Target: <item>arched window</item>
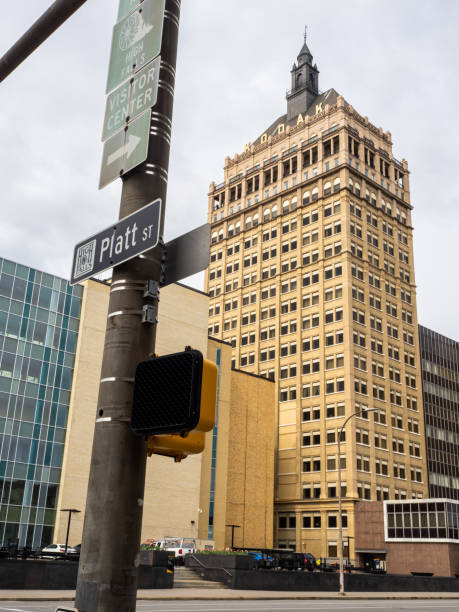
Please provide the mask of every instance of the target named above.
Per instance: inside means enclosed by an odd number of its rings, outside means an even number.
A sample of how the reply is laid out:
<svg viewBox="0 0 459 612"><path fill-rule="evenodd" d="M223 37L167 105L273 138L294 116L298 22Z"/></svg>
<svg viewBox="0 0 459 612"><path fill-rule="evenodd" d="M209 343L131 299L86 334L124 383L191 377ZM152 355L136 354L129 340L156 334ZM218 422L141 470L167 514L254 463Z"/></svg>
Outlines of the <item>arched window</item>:
<svg viewBox="0 0 459 612"><path fill-rule="evenodd" d="M296 196L292 198L291 203L291 209L292 211L296 209L297 208L297 204L298 200Z"/></svg>
<svg viewBox="0 0 459 612"><path fill-rule="evenodd" d="M387 212L388 215L392 215L392 207L390 203L391 202L387 202L386 204Z"/></svg>
<svg viewBox="0 0 459 612"><path fill-rule="evenodd" d="M331 194L331 183L332 182L328 181L324 184L324 188L323 195L326 196L327 196Z"/></svg>
<svg viewBox="0 0 459 612"><path fill-rule="evenodd" d="M377 201L376 198L376 194L373 192L371 192L371 204L374 206L376 206Z"/></svg>
<svg viewBox="0 0 459 612"><path fill-rule="evenodd" d="M318 200L318 188L316 187L315 186L312 190L311 195L311 199L313 202Z"/></svg>
<svg viewBox="0 0 459 612"><path fill-rule="evenodd" d="M306 205L310 203L310 193L311 192L307 191L303 193L303 205Z"/></svg>
<svg viewBox="0 0 459 612"><path fill-rule="evenodd" d="M289 211L289 207L290 205L289 200L285 200L282 205L282 212L285 213Z"/></svg>
<svg viewBox="0 0 459 612"><path fill-rule="evenodd" d="M354 189L354 184L352 178L349 178L349 188L352 193Z"/></svg>
<svg viewBox="0 0 459 612"><path fill-rule="evenodd" d="M234 226L232 223L228 228L228 237L232 237L234 234Z"/></svg>
<svg viewBox="0 0 459 612"><path fill-rule="evenodd" d="M336 177L333 183L333 189L334 193L338 192L340 189L340 177Z"/></svg>
<svg viewBox="0 0 459 612"><path fill-rule="evenodd" d="M356 195L360 196L360 184L356 181L354 185L354 188Z"/></svg>
<svg viewBox="0 0 459 612"><path fill-rule="evenodd" d="M213 244L215 244L216 243L218 239L218 235L217 232L213 232L215 233L212 233L211 242Z"/></svg>
<svg viewBox="0 0 459 612"><path fill-rule="evenodd" d="M236 235L240 233L241 229L241 223L239 222L237 222L235 228L235 233Z"/></svg>
<svg viewBox="0 0 459 612"><path fill-rule="evenodd" d="M272 219L275 219L277 217L278 213L278 206L276 205L274 205L272 209Z"/></svg>
<svg viewBox="0 0 459 612"><path fill-rule="evenodd" d="M223 240L224 234L223 229L221 229L219 233L218 238L219 241Z"/></svg>
<svg viewBox="0 0 459 612"><path fill-rule="evenodd" d="M264 221L268 221L270 218L270 216L271 212L269 208L266 208L263 212L263 219Z"/></svg>
<svg viewBox="0 0 459 612"><path fill-rule="evenodd" d="M253 227L256 227L258 225L259 221L259 217L258 213L254 215L253 220Z"/></svg>
<svg viewBox="0 0 459 612"><path fill-rule="evenodd" d="M247 217L245 221L245 225L246 229L248 229L252 227L252 217L250 216L248 217Z"/></svg>
<svg viewBox="0 0 459 612"><path fill-rule="evenodd" d="M369 203L370 201L370 193L367 188L365 192L365 198Z"/></svg>

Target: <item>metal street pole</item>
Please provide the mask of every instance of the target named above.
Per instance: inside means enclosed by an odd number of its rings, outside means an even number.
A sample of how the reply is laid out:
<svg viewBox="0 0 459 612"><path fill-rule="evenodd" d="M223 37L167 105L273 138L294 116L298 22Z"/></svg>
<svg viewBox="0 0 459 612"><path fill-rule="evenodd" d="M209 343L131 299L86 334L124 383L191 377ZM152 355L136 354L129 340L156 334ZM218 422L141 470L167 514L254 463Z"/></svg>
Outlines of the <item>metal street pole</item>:
<svg viewBox="0 0 459 612"><path fill-rule="evenodd" d="M66 557L67 553L68 543L70 528L71 519L72 513L80 513L80 510L76 509L62 509L61 512L67 512L69 513L68 518L68 522L66 535L65 546L65 550L64 554Z"/></svg>
<svg viewBox="0 0 459 612"><path fill-rule="evenodd" d="M162 249L160 245L150 253L128 261L114 268L111 286L105 342L95 428L75 605L79 612L130 612L135 610L146 464L146 440L133 434L130 425L133 396L133 382L137 364L154 353L156 329L155 316L151 323L142 323L143 308L147 303L151 310L157 308L158 297L154 294L144 295L146 281L160 281ZM158 197L162 199L160 235L163 234L171 133L174 86L180 10L180 0L166 0L166 5L161 52L158 98L152 114L147 160L124 178L120 207L120 219L131 214Z"/></svg>
<svg viewBox="0 0 459 612"><path fill-rule="evenodd" d="M234 546L234 529L236 528L240 528L240 525L232 524L226 524L225 526L227 527L231 527L232 531L232 540L231 547L233 550Z"/></svg>
<svg viewBox="0 0 459 612"><path fill-rule="evenodd" d="M0 83L37 48L77 10L87 1L85 0L56 0L47 10L0 59Z"/></svg>
<svg viewBox="0 0 459 612"><path fill-rule="evenodd" d="M348 570L350 573L350 539L355 539L351 536L347 535L346 538L347 538L348 548Z"/></svg>
<svg viewBox="0 0 459 612"><path fill-rule="evenodd" d="M366 413L379 410L376 407L362 411L358 411L352 414L345 420L338 433L338 506L339 536L339 540L338 544L339 548L339 595L344 595L344 582L343 559L343 544L342 521L342 506L341 483L341 441L342 433L348 421L353 417L361 415L364 411Z"/></svg>

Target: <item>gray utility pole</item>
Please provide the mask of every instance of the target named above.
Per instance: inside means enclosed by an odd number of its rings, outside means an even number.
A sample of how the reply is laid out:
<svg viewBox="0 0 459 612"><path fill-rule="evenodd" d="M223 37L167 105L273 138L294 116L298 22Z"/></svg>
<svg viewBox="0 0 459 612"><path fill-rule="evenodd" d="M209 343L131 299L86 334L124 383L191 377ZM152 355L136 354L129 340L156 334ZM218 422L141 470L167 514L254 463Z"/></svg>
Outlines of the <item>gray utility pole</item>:
<svg viewBox="0 0 459 612"><path fill-rule="evenodd" d="M40 45L79 8L87 1L85 0L56 0L47 10L0 59L0 82L2 81Z"/></svg>
<svg viewBox="0 0 459 612"><path fill-rule="evenodd" d="M86 508L75 605L79 612L133 612L136 608L137 578L146 464L146 440L133 435L130 425L133 396L133 382L137 364L154 353L156 329L156 317L145 316L144 305L149 304L149 315L157 309L157 297L153 291L144 297L146 281L157 281L159 286L162 250L160 245L151 252L126 262L114 268L110 297ZM180 6L180 0L166 0L157 104L153 108L149 140L148 159L124 178L120 207L120 219L134 212L158 197L162 199L160 235L163 235L165 204L166 198ZM153 322L141 322L144 317Z"/></svg>

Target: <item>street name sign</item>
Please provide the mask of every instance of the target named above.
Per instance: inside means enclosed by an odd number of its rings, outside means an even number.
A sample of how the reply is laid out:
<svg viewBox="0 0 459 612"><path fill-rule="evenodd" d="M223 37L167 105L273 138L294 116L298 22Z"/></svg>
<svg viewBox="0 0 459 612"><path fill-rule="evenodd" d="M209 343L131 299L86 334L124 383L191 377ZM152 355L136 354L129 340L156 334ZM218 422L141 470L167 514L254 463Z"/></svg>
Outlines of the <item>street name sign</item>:
<svg viewBox="0 0 459 612"><path fill-rule="evenodd" d="M70 284L73 285L112 267L125 262L157 246L159 239L161 208L162 200L159 198L102 231L78 243L74 250Z"/></svg>
<svg viewBox="0 0 459 612"><path fill-rule="evenodd" d="M165 7L165 0L144 0L134 11L124 17L114 26L113 31L109 70L107 82L106 93L110 92L157 56L160 52L162 39L163 23Z"/></svg>
<svg viewBox="0 0 459 612"><path fill-rule="evenodd" d="M119 87L115 90L107 97L102 137L102 141L104 141L142 113L156 104L157 99L159 75L161 56L159 56L138 72L130 80Z"/></svg>
<svg viewBox="0 0 459 612"><path fill-rule="evenodd" d="M104 144L100 177L99 190L110 183L146 160L148 151L148 145L151 116L151 111L150 109L130 123L122 130L107 140Z"/></svg>
<svg viewBox="0 0 459 612"><path fill-rule="evenodd" d="M120 0L118 14L117 21L119 21L124 17L130 13L133 9L137 7L137 5L143 0Z"/></svg>
<svg viewBox="0 0 459 612"><path fill-rule="evenodd" d="M183 279L206 269L209 264L210 240L210 224L207 223L169 242L164 246L165 258L165 262L164 271L161 280L161 286L165 286Z"/></svg>

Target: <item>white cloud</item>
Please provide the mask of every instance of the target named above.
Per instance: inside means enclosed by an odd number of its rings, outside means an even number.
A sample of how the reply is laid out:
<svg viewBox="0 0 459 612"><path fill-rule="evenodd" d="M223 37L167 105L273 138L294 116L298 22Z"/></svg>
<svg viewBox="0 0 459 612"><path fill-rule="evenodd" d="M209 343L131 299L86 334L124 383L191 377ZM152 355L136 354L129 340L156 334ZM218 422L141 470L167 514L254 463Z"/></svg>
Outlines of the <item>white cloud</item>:
<svg viewBox="0 0 459 612"><path fill-rule="evenodd" d="M225 157L241 151L245 143L257 137L275 118L285 112L285 92L290 86L290 70L302 43L304 24L308 24L308 43L320 70L320 89L336 88L361 114L392 133L395 157L408 159L415 228L415 261L420 322L454 338L459 338L459 322L456 314L459 292L456 275L459 190L456 179L459 142L456 102L459 96L457 71L459 4L452 0L404 0L364 0L330 1L325 5L302 0L231 0L183 0L165 238L173 237L206 221L208 186L212 180L220 182ZM78 241L111 223L118 216L120 181L99 192L97 188L102 149L100 140L105 102L105 88L112 30L116 17L116 2L101 0L86 4L0 85L2 98L0 166L2 179L1 204L0 255L68 277L73 248ZM35 0L28 9L28 18L11 3L3 7L0 36L5 51L50 4L50 0Z"/></svg>

